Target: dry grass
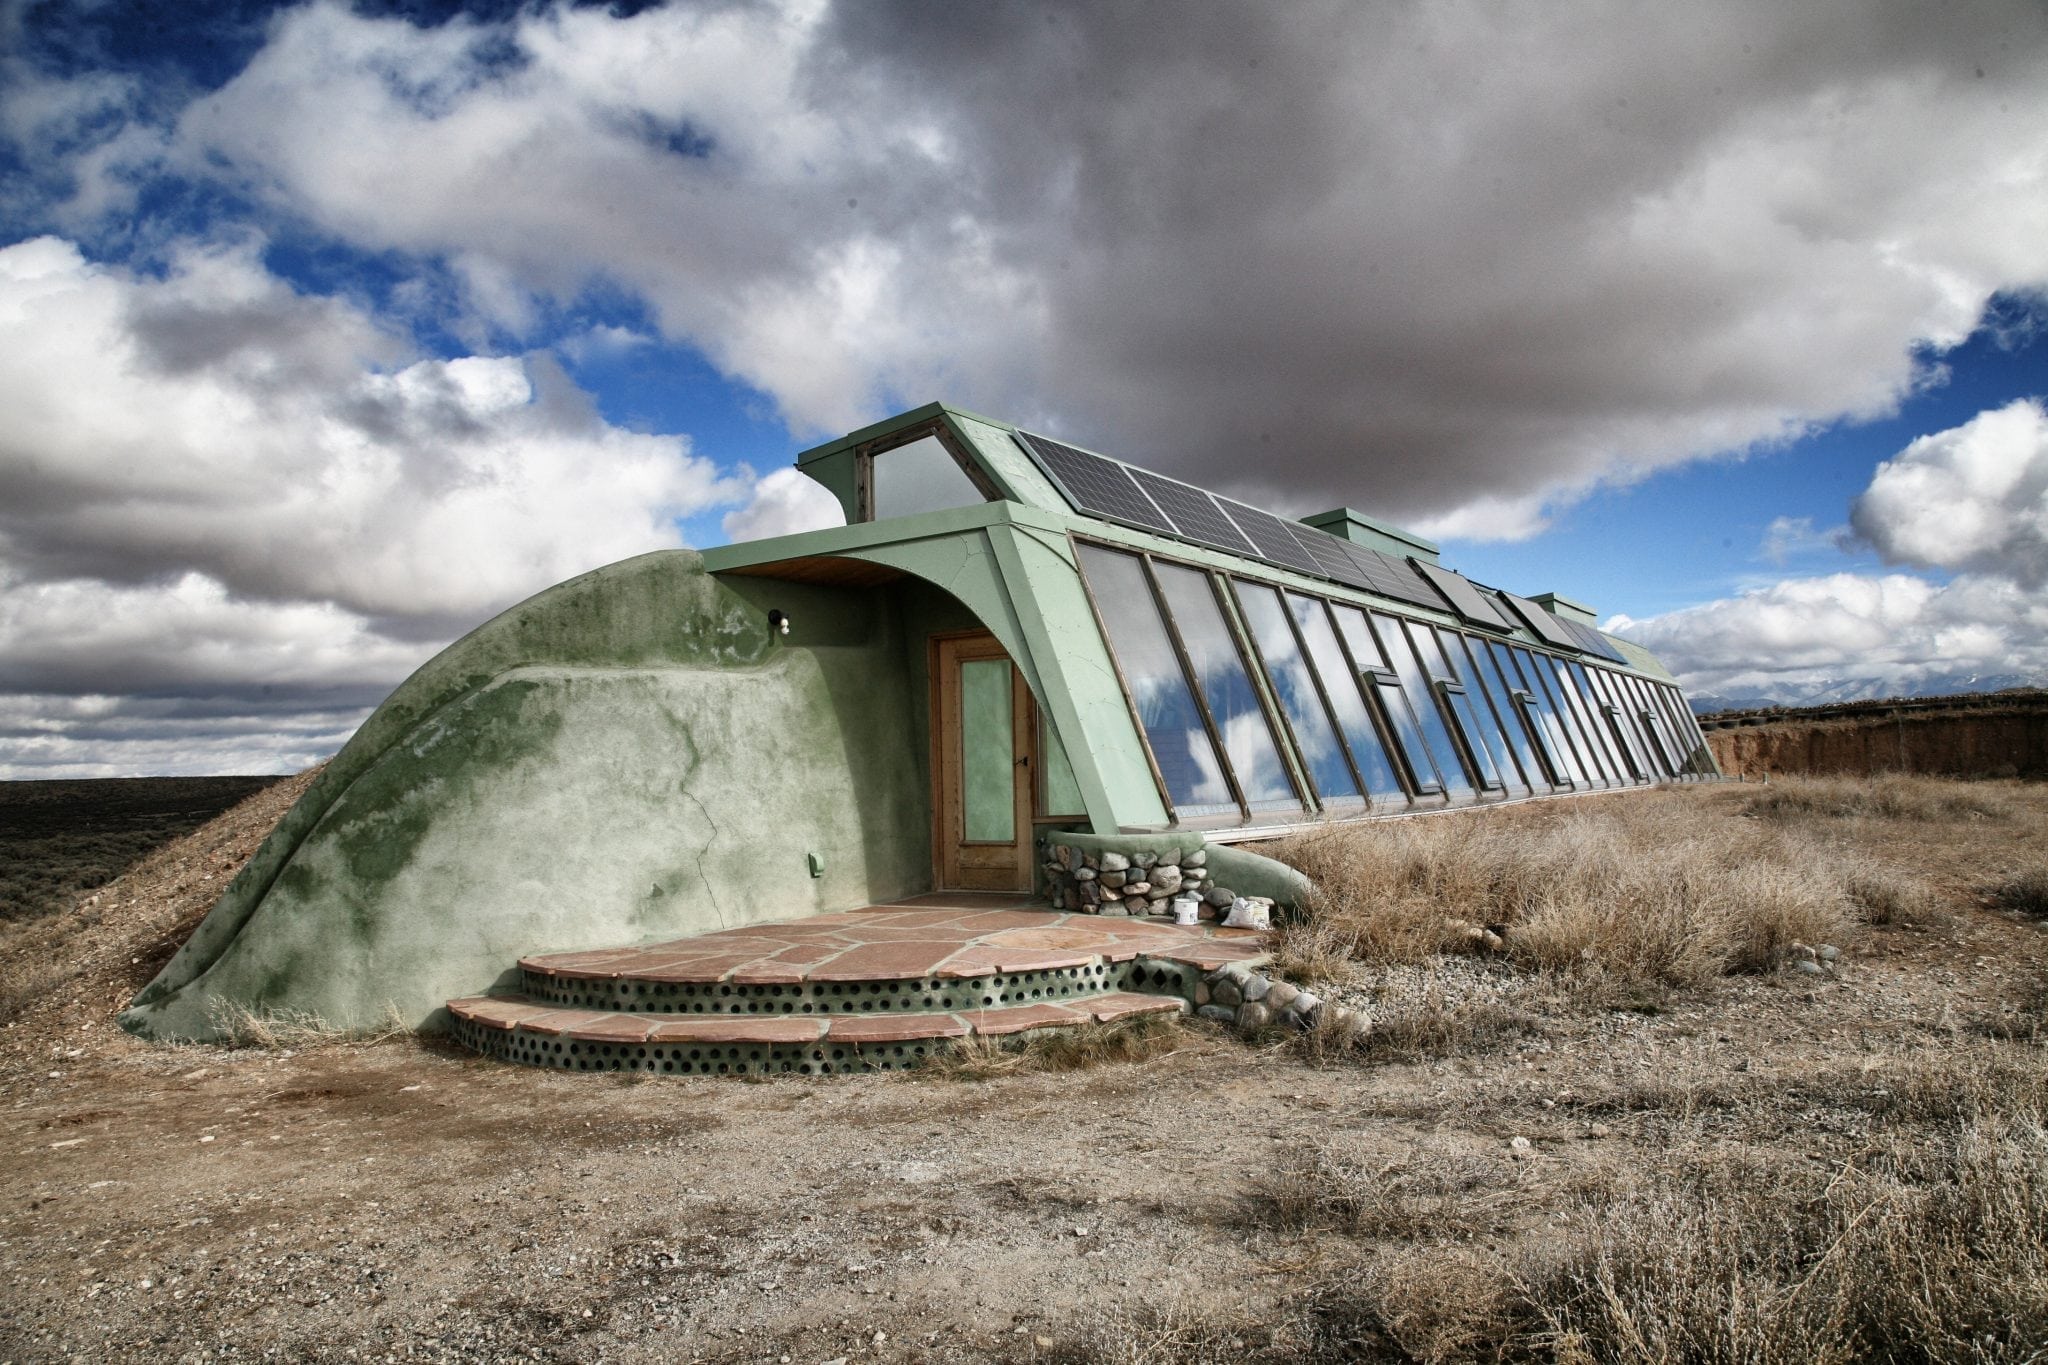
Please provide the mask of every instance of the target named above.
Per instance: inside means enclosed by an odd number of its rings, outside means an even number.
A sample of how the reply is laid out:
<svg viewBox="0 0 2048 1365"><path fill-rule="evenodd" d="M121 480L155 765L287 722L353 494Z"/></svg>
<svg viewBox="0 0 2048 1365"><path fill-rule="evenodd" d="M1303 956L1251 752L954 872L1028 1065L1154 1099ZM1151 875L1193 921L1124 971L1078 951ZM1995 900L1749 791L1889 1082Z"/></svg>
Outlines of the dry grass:
<svg viewBox="0 0 2048 1365"><path fill-rule="evenodd" d="M2026 869L2003 879L1991 888L1991 897L1994 904L2002 909L2037 918L2048 918L2048 864Z"/></svg>
<svg viewBox="0 0 2048 1365"><path fill-rule="evenodd" d="M2013 803L1994 785L1898 773L1863 776L1781 778L1745 802L1747 812L1768 819L1797 822L1816 818L1872 818L1903 821L2010 820L2016 815Z"/></svg>
<svg viewBox="0 0 2048 1365"><path fill-rule="evenodd" d="M1474 818L1400 822L1330 830L1285 841L1275 853L1307 872L1319 890L1299 921L1282 929L1282 965L1314 980L1334 976L1348 959L1376 968L1450 953L1488 950L1497 936L1508 959L1520 967L1562 975L1694 989L1729 971L1768 971L1796 943L1839 942L1852 927L1855 910L1842 860L1808 833L1777 822L1740 819L1725 801L1709 807L1692 792L1650 793L1563 811L1539 808L1494 812Z"/></svg>
<svg viewBox="0 0 2048 1365"><path fill-rule="evenodd" d="M272 1010L254 1011L235 1002L217 999L210 1004L207 1016L221 1046L233 1049L285 1050L335 1042L376 1043L413 1034L394 1004L387 1004L384 1014L375 1025L351 1029L338 1027L316 1014L297 1010Z"/></svg>
<svg viewBox="0 0 2048 1365"><path fill-rule="evenodd" d="M1883 926L1925 924L1939 915L1939 897L1924 879L1882 864L1850 869L1844 881L1845 892L1863 920L1869 924Z"/></svg>
<svg viewBox="0 0 2048 1365"><path fill-rule="evenodd" d="M976 1035L963 1039L926 1061L919 1072L960 1081L978 1081L1030 1072L1061 1072L1085 1070L1104 1065L1143 1061L1167 1055L1194 1041L1195 1035L1176 1015L1154 1014L1101 1028L1039 1030L1020 1034L991 1037Z"/></svg>
<svg viewBox="0 0 2048 1365"><path fill-rule="evenodd" d="M1761 1141L1660 1146L1624 1162L1572 1165L1564 1175L1491 1154L1445 1153L1374 1159L1331 1142L1311 1148L1252 1184L1241 1220L1248 1228L1285 1231L1317 1272L1244 1359L1322 1358L1416 1361L1739 1362L2036 1361L2048 1356L2048 1074L2025 1049L1980 1044L1947 1058L1907 1054L1873 1074L1857 1067L1798 1082L1809 1098L1858 1105L1877 1122L1861 1152L1840 1164L1821 1164ZM1609 1112L1669 1106L1693 1115L1701 1096L1650 1081ZM1762 1118L1773 1112L1772 1082L1742 1080L1726 1107ZM1181 1340L1209 1339L1196 1325L1182 1324Z"/></svg>

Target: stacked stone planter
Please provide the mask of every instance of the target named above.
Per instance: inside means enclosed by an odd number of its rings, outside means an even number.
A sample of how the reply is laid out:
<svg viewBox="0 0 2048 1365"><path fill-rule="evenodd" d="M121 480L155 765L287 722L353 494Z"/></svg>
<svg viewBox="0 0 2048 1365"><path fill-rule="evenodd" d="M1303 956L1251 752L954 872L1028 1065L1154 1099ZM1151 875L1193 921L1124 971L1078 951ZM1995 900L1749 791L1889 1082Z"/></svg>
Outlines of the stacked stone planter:
<svg viewBox="0 0 2048 1365"><path fill-rule="evenodd" d="M1201 918L1214 921L1226 913L1235 895L1232 889L1217 886L1207 866L1208 856L1204 848L1171 855L1148 850L1088 852L1078 846L1055 842L1044 865L1051 900L1067 910L1112 915L1168 914L1173 898L1191 892L1203 897Z"/></svg>
<svg viewBox="0 0 2048 1365"><path fill-rule="evenodd" d="M1048 836L1041 865L1046 894L1053 905L1070 911L1114 915L1166 915L1175 897L1192 891L1202 899L1201 919L1221 920L1237 896L1287 907L1298 905L1310 885L1298 871L1264 856L1231 846L1207 845L1199 834L1117 835L1055 834Z"/></svg>

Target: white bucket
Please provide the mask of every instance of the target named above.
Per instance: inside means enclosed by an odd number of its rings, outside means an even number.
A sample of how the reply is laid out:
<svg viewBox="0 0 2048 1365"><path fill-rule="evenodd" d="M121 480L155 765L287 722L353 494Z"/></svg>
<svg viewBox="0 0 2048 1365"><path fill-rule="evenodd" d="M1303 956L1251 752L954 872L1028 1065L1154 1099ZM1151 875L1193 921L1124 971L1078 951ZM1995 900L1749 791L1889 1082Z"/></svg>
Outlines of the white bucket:
<svg viewBox="0 0 2048 1365"><path fill-rule="evenodd" d="M1190 926L1198 923L1201 900L1197 895L1181 895L1172 901L1174 921L1177 925Z"/></svg>

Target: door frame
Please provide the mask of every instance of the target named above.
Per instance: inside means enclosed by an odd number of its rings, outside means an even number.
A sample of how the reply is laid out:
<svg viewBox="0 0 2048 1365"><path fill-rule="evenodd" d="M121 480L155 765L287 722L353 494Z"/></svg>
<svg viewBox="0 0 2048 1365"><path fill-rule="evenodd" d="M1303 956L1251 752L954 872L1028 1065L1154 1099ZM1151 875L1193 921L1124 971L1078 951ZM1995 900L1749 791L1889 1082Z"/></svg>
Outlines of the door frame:
<svg viewBox="0 0 2048 1365"><path fill-rule="evenodd" d="M927 638L930 752L928 769L933 800L931 834L934 890L971 890L1028 893L1036 887L1035 783L1037 766L1035 701L1015 661L997 638L986 630L935 633ZM964 766L956 677L958 663L999 658L1011 665L1013 843L1007 844L965 840L961 782ZM1014 849L1012 859L997 859L994 865L970 870L960 867L960 851L967 848ZM977 880L999 880L1002 885L967 885L973 871L984 874Z"/></svg>

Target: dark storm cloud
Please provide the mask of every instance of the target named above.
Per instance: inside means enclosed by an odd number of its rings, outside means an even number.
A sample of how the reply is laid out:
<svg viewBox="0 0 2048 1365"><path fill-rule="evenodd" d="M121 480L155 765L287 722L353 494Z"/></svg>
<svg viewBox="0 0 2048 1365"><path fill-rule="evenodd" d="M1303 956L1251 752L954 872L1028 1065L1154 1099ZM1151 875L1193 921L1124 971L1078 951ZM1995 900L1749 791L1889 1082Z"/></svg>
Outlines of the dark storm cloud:
<svg viewBox="0 0 2048 1365"><path fill-rule="evenodd" d="M1453 5L933 7L906 2L835 7L811 90L822 103L848 84L893 90L958 136L955 164L1008 259L1029 261L1045 310L1043 401L1075 430L1213 481L1298 490L1294 501L1348 498L1393 513L1513 523L1475 503L1528 505L1546 493L1884 407L1911 377L1906 347L1918 336L1958 337L1999 283L2048 275L2041 227L2045 12L2037 6L1562 6L1514 9ZM2029 167L2010 201L2023 208L2006 232L1943 231L1958 189L1998 167Z"/></svg>

